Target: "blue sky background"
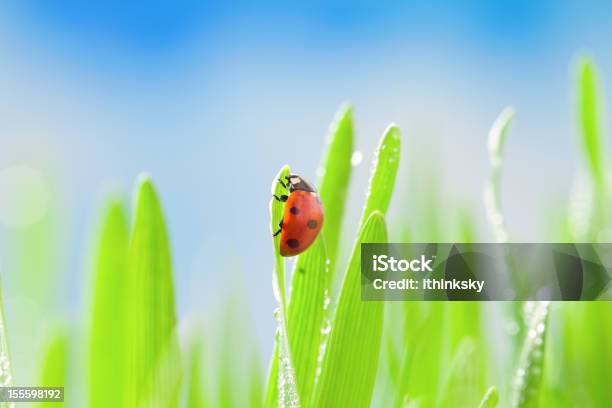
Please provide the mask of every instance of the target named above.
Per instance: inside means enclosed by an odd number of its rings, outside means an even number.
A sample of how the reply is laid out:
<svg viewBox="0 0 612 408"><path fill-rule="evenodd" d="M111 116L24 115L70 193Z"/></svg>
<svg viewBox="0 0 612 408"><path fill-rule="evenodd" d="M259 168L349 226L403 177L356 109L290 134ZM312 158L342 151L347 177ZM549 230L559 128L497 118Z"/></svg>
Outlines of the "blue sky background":
<svg viewBox="0 0 612 408"><path fill-rule="evenodd" d="M418 158L443 174L438 183L449 209L459 202L472 206L482 225L482 239L490 237L483 219L481 192L487 172L486 138L489 127L504 106L513 104L518 114L508 142L503 194L510 232L514 240L538 240L543 214L553 203L564 203L579 165L571 87L573 57L584 51L595 58L604 81L612 75L611 26L612 6L597 2L510 1L488 2L304 2L296 6L280 2L209 3L200 1L152 1L129 4L119 1L20 1L4 1L0 7L0 170L25 165L38 171L49 197L46 206L58 250L48 270L57 277L59 297L45 315L81 316L87 297L87 259L104 191L120 190L128 200L137 174L144 170L152 174L163 202L172 240L178 306L181 316L211 311L234 281L245 288L264 355L268 354L274 331L270 249L267 208L271 178L284 163L313 180L329 122L342 102L351 101L355 107L357 147L366 157L355 170L346 230L352 234L367 183L369 158L383 129L393 120L403 129L405 152L397 197L418 200L419 190L409 189L410 170ZM24 232L13 226L0 225L0 258L8 307L25 302L15 281L16 257L9 244ZM410 208L395 204L390 213L409 220ZM0 189L0 206L18 198Z"/></svg>

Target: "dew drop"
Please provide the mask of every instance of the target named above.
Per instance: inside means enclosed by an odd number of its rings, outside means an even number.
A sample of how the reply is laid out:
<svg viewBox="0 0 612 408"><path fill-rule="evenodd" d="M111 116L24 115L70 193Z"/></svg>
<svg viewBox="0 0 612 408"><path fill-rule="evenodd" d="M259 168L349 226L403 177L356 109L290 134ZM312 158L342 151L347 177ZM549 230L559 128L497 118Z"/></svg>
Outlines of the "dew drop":
<svg viewBox="0 0 612 408"><path fill-rule="evenodd" d="M363 159L363 154L361 151L357 150L356 150L352 153L351 160L351 165L354 167L358 166L362 161Z"/></svg>
<svg viewBox="0 0 612 408"><path fill-rule="evenodd" d="M528 317L529 317L534 310L535 306L535 302L531 301L529 301L525 303L523 307L523 312L527 318Z"/></svg>
<svg viewBox="0 0 612 408"><path fill-rule="evenodd" d="M11 385L13 380L11 375L10 362L8 357L5 352L0 352L0 386L7 386Z"/></svg>
<svg viewBox="0 0 612 408"><path fill-rule="evenodd" d="M278 398L279 406L286 407L297 408L300 406L295 375L289 356L287 340L281 329L279 342L280 346L279 362L278 379L278 390L279 388Z"/></svg>
<svg viewBox="0 0 612 408"><path fill-rule="evenodd" d="M325 311L328 309L331 302L331 301L328 290L326 289L324 293L323 306L323 310Z"/></svg>

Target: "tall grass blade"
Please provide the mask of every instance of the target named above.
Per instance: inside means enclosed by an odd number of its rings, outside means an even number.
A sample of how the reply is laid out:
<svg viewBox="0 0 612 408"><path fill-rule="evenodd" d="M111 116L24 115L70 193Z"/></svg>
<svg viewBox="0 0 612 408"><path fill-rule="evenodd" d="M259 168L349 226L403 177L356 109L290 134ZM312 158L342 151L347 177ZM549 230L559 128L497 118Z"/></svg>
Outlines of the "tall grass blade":
<svg viewBox="0 0 612 408"><path fill-rule="evenodd" d="M325 213L325 221L322 232L325 237L328 258L331 264L330 271L335 263L341 226L351 173L351 159L353 151L353 127L352 108L349 104L341 108L330 127L328 140L322 166L320 170L320 186L319 190Z"/></svg>
<svg viewBox="0 0 612 408"><path fill-rule="evenodd" d="M286 331L280 332L279 347L278 380L278 406L284 408L297 408L301 406L295 375L295 371L292 363L291 354L286 336Z"/></svg>
<svg viewBox="0 0 612 408"><path fill-rule="evenodd" d="M581 132L581 137L583 149L594 181L598 188L604 188L605 167L603 154L604 149L599 118L597 87L597 76L595 64L591 59L586 58L582 58L578 65L578 120Z"/></svg>
<svg viewBox="0 0 612 408"><path fill-rule="evenodd" d="M608 200L607 194L605 146L601 124L599 119L600 107L596 68L594 62L588 58L583 58L579 60L577 72L577 109L581 143L592 184L583 179L577 179L572 192L568 217L568 223L573 239L581 241L596 241L598 232L607 226L607 212L605 207Z"/></svg>
<svg viewBox="0 0 612 408"><path fill-rule="evenodd" d="M412 400L418 400L425 406L435 406L436 391L442 387L440 374L443 361L440 351L444 349L446 342L443 334L445 318L445 305L441 302L405 302L403 306L404 319L403 324L402 342L404 346L404 353L402 361L399 382L399 391L396 395L397 399L396 406L400 406L406 396Z"/></svg>
<svg viewBox="0 0 612 408"><path fill-rule="evenodd" d="M366 202L360 223L360 229L372 212L378 210L384 215L386 212L390 203L399 164L400 154L400 130L396 125L392 124L385 130L375 154L372 166L372 172L366 197Z"/></svg>
<svg viewBox="0 0 612 408"><path fill-rule="evenodd" d="M501 199L500 186L501 172L503 160L503 152L509 128L515 114L513 109L508 107L502 111L494 123L489 133L488 144L489 158L491 167L488 182L485 188L485 193L484 200L488 218L493 228L496 238L498 242L507 242L508 236L504 223L503 214L501 208Z"/></svg>
<svg viewBox="0 0 612 408"><path fill-rule="evenodd" d="M494 408L497 406L498 402L498 394L497 389L493 386L488 389L486 393L483 397L480 403L478 408Z"/></svg>
<svg viewBox="0 0 612 408"><path fill-rule="evenodd" d="M160 356L151 376L152 382L157 389L150 391L144 390L142 394L143 398L143 402L138 405L138 408L177 407L180 398L181 384L183 378L181 357L178 345L179 343L176 330L170 336L169 345Z"/></svg>
<svg viewBox="0 0 612 408"><path fill-rule="evenodd" d="M39 386L44 387L65 387L65 392L64 394L65 400L69 398L66 386L67 374L68 346L68 334L65 328L60 328L51 336L44 353L40 375ZM50 402L41 402L36 405L40 407L63 407L65 402L48 403Z"/></svg>
<svg viewBox="0 0 612 408"><path fill-rule="evenodd" d="M333 264L336 254L341 224L351 171L351 160L353 144L352 108L346 105L338 113L330 129L323 165L319 170L321 181L319 190L325 213L325 221L322 234L308 251L298 257L292 274L291 297L288 307L288 323L289 343L294 362L299 393L303 404L308 405L314 384L318 355L325 329L326 311L330 301L329 294Z"/></svg>
<svg viewBox="0 0 612 408"><path fill-rule="evenodd" d="M548 355L550 350L546 350L547 357L546 362L547 366L546 375L553 391L552 395L559 396L565 406L589 406L596 407L609 405L611 394L609 378L609 371L612 366L612 323L609 318L612 313L612 303L603 301L592 302L565 302L560 305L554 316L560 318L560 329L563 335L558 346L558 353L554 355Z"/></svg>
<svg viewBox="0 0 612 408"><path fill-rule="evenodd" d="M612 305L608 302L563 303L558 311L563 335L558 349L562 351L559 357L547 359L547 363L558 368L547 370L547 376L553 392L546 394L555 397L567 406L607 406L610 400L609 368L612 364L612 355L610 347L612 343L612 324L609 317L612 312ZM595 63L590 58L583 58L578 61L577 74L577 110L582 148L592 181L579 179L573 192L570 204L568 223L574 240L590 242L600 241L599 232L609 227L609 201L607 183L607 162L605 141L602 124L599 116L602 111L600 93L602 88L599 82ZM604 236L603 241L610 241Z"/></svg>
<svg viewBox="0 0 612 408"><path fill-rule="evenodd" d="M317 361L323 338L328 332L329 323L327 314L330 301L329 292L328 260L323 239L319 237L307 252L299 256L293 274L291 294L288 310L288 317L289 343L294 363L299 394L303 404L307 407L314 385Z"/></svg>
<svg viewBox="0 0 612 408"><path fill-rule="evenodd" d="M514 109L510 107L506 107L500 114L494 123L490 130L488 140L488 148L490 164L490 171L488 181L485 187L484 196L484 202L488 220L492 227L496 240L501 243L508 243L508 233L506 227L502 210L501 199L501 174L503 162L504 149L509 130L515 115ZM524 275L516 272L514 266L514 262L509 256L505 260L512 285L515 290L524 286L520 281ZM506 308L513 317L515 322L522 322L521 306L521 302L507 302ZM514 336L512 353L514 357L511 361L515 361L520 345L520 336Z"/></svg>
<svg viewBox="0 0 612 408"><path fill-rule="evenodd" d="M343 283L329 339L321 368L321 372L316 385L314 406L323 407L341 406L354 407L366 407L370 405L379 358L383 321L383 302L365 302L361 300L361 278L360 269L361 243L387 243L387 235L384 217L380 211L375 211L368 219L361 230L351 257Z"/></svg>
<svg viewBox="0 0 612 408"><path fill-rule="evenodd" d="M13 385L13 373L8 344L8 337L4 307L1 288L0 289L0 386L7 387ZM10 408L12 404L8 403L0 403L0 408Z"/></svg>
<svg viewBox="0 0 612 408"><path fill-rule="evenodd" d="M279 354L279 344L278 333L275 339L275 343L272 358L268 370L267 381L265 393L264 398L264 407L268 408L277 407L278 405L278 382Z"/></svg>
<svg viewBox="0 0 612 408"><path fill-rule="evenodd" d="M536 407L539 405L540 387L541 383L544 358L544 351L546 336L546 332L549 308L549 302L545 301L529 302L525 305L534 309L527 314L528 322L528 331L524 341L519 364L515 375L512 405L515 408L523 408Z"/></svg>
<svg viewBox="0 0 612 408"><path fill-rule="evenodd" d="M187 385L186 408L204 408L210 405L206 403L203 391L204 381L203 383L202 362L202 345L199 340L195 340L191 348L189 355L190 364L189 367L189 374Z"/></svg>
<svg viewBox="0 0 612 408"><path fill-rule="evenodd" d="M300 403L292 358L287 336L288 331L287 316L287 296L285 290L285 278L284 259L280 254L280 234L272 238L275 262L273 270L273 289L275 297L279 305L275 314L278 322L278 329L275 347L278 347L278 365L271 364L270 376L277 376L277 386L278 392L277 396L278 406L283 407L299 407ZM271 234L278 230L284 207L284 203L272 198L270 202L271 224ZM291 171L287 165L280 170L272 184L272 192L276 197L287 193L280 183ZM268 384L267 401L273 405L277 405L274 401L275 392L269 388L275 383L275 378L269 377Z"/></svg>
<svg viewBox="0 0 612 408"><path fill-rule="evenodd" d="M128 224L121 202L113 201L109 205L103 218L95 261L95 272L89 356L89 374L90 408L103 408L115 405L117 401L123 401L125 397L125 378L127 366L126 337L127 324L126 317L127 304L129 296L126 279L128 266ZM113 389L112 393L107 391Z"/></svg>
<svg viewBox="0 0 612 408"><path fill-rule="evenodd" d="M127 407L137 407L148 400L150 406L171 407L178 405L178 382L176 378L179 364L176 340L174 333L176 321L169 241L160 203L150 177L142 176L137 187L135 211L128 257L128 270L129 304L126 312L128 325L127 330L128 349ZM173 395L177 395L167 406L164 401Z"/></svg>

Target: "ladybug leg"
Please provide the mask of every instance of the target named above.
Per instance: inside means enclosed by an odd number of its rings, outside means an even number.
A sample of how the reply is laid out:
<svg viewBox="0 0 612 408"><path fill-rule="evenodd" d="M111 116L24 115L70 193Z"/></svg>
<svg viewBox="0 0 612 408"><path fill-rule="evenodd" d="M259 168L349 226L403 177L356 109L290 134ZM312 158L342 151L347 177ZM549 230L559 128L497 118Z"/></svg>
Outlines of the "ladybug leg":
<svg viewBox="0 0 612 408"><path fill-rule="evenodd" d="M288 187L286 183L281 179L279 177L278 182L280 183L283 188L287 189Z"/></svg>
<svg viewBox="0 0 612 408"><path fill-rule="evenodd" d="M279 227L279 228L273 235L273 237L275 237L279 234L281 233L283 225L283 219L281 219L278 225Z"/></svg>
<svg viewBox="0 0 612 408"><path fill-rule="evenodd" d="M282 202L286 202L288 200L288 196L286 195L282 195L278 196L274 195L272 196L277 200Z"/></svg>

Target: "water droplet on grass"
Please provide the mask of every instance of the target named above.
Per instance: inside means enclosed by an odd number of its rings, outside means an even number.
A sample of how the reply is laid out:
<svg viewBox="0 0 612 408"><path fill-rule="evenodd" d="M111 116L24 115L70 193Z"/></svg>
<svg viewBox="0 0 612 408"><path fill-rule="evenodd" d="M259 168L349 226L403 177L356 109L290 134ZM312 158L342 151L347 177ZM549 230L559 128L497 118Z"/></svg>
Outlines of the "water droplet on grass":
<svg viewBox="0 0 612 408"><path fill-rule="evenodd" d="M323 310L325 311L328 309L331 302L331 301L328 290L326 289L325 288L323 303Z"/></svg>
<svg viewBox="0 0 612 408"><path fill-rule="evenodd" d="M351 160L351 165L354 167L358 166L362 161L363 159L363 154L361 151L357 150L355 150L352 155Z"/></svg>
<svg viewBox="0 0 612 408"><path fill-rule="evenodd" d="M0 355L0 386L8 386L12 384L12 378L10 366L10 362L8 357L3 351Z"/></svg>

